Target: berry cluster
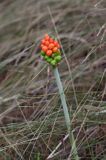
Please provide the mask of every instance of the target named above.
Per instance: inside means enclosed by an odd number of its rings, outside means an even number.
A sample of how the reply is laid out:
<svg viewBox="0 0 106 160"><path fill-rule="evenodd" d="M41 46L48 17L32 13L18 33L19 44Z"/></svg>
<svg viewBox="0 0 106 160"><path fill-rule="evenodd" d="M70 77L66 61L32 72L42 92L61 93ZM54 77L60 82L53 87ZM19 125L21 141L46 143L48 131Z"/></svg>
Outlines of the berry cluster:
<svg viewBox="0 0 106 160"><path fill-rule="evenodd" d="M47 62L54 66L55 66L60 62L61 58L61 54L59 48L60 50L60 46L58 42L52 38L51 38L47 33L43 39L42 38L41 45L41 54Z"/></svg>

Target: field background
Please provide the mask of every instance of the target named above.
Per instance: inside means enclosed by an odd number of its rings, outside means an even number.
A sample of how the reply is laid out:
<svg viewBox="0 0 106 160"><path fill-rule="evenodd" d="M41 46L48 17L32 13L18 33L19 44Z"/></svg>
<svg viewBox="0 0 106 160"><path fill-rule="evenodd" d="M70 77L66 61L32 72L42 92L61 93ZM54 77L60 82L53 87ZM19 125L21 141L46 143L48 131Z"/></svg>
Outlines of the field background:
<svg viewBox="0 0 106 160"><path fill-rule="evenodd" d="M72 121L73 131L77 141L78 154L79 154L81 160L106 160L106 1L104 0L0 0L0 160L41 160L50 159L50 153L52 160L71 160L71 151L69 142L67 136L67 132L64 120L63 112L57 88L51 67L43 61L39 54L40 50L39 48L40 42L45 33L48 33L55 36L60 40L62 47L62 61L58 66L64 88L69 109L72 113ZM51 153L55 150L54 154ZM56 151L56 146L58 146Z"/></svg>

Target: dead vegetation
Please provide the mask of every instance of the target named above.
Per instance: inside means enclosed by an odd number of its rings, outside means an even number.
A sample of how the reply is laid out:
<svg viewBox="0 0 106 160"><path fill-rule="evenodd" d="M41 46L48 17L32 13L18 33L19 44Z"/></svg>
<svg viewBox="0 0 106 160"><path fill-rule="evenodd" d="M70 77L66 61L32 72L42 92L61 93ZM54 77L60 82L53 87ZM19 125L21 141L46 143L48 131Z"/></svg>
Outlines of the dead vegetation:
<svg viewBox="0 0 106 160"><path fill-rule="evenodd" d="M71 152L68 141L67 136L63 113L58 95L57 87L55 83L51 68L43 61L39 55L39 44L43 34L47 33L54 34L61 41L62 47L63 59L59 66L59 69L63 83L69 109L73 114L72 120L73 128L77 141L78 153L82 160L106 160L106 24L105 20L106 16L106 4L105 0L75 0L29 0L19 0L15 1L11 0L5 1L0 1L0 160L44 160L51 156L51 160L60 160L71 159ZM59 145L58 149L56 151L56 145Z"/></svg>

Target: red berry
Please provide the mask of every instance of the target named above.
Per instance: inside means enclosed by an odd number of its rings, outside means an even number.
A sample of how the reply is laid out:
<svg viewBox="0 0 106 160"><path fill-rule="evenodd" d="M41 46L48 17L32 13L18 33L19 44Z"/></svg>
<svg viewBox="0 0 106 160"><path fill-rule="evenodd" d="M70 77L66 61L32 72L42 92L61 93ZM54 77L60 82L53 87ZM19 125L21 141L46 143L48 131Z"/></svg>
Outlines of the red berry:
<svg viewBox="0 0 106 160"><path fill-rule="evenodd" d="M54 48L54 44L52 43L50 43L48 47L50 48L48 49L53 49Z"/></svg>
<svg viewBox="0 0 106 160"><path fill-rule="evenodd" d="M49 40L50 43L53 43L54 41L51 37Z"/></svg>
<svg viewBox="0 0 106 160"><path fill-rule="evenodd" d="M49 40L50 38L48 34L45 35L45 40Z"/></svg>
<svg viewBox="0 0 106 160"><path fill-rule="evenodd" d="M45 45L48 46L49 45L49 41L45 41Z"/></svg>
<svg viewBox="0 0 106 160"><path fill-rule="evenodd" d="M60 45L58 43L57 47L60 48Z"/></svg>
<svg viewBox="0 0 106 160"><path fill-rule="evenodd" d="M40 45L41 49L44 45L42 44Z"/></svg>
<svg viewBox="0 0 106 160"><path fill-rule="evenodd" d="M43 46L42 49L45 53L48 49L47 46Z"/></svg>
<svg viewBox="0 0 106 160"><path fill-rule="evenodd" d="M57 47L58 43L57 40L56 42L55 40L54 43Z"/></svg>
<svg viewBox="0 0 106 160"><path fill-rule="evenodd" d="M44 47L46 46L43 44L41 44L41 48Z"/></svg>
<svg viewBox="0 0 106 160"><path fill-rule="evenodd" d="M44 39L41 41L43 45L44 43L45 45L45 39Z"/></svg>
<svg viewBox="0 0 106 160"><path fill-rule="evenodd" d="M47 56L51 56L52 54L52 50L47 50L46 54Z"/></svg>

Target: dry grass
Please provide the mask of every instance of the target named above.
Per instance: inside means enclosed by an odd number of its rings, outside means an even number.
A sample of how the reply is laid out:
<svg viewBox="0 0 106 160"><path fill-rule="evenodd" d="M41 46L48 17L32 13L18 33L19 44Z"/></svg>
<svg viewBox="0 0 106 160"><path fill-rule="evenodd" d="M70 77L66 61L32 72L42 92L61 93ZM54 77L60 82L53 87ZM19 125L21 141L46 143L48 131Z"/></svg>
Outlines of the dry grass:
<svg viewBox="0 0 106 160"><path fill-rule="evenodd" d="M11 0L0 1L0 160L45 160L55 150L51 159L56 160L60 160L71 159L70 149L67 136L63 113L58 95L57 87L55 83L51 68L44 62L42 60L39 54L39 44L42 37L47 32L56 36L60 41L62 45L63 59L59 66L69 109L73 114L72 120L73 128L77 141L78 153L82 160L106 160L106 50L106 24L105 20L106 14L106 4L105 0L54 0L16 0L18 1Z"/></svg>

